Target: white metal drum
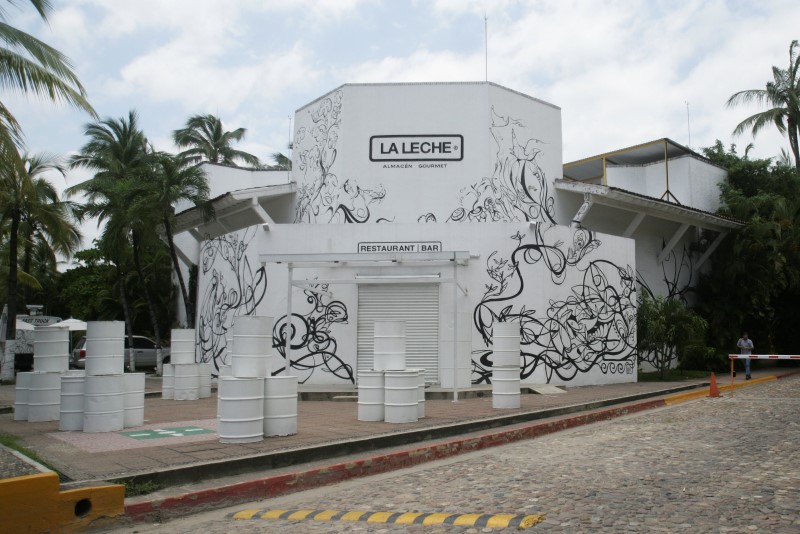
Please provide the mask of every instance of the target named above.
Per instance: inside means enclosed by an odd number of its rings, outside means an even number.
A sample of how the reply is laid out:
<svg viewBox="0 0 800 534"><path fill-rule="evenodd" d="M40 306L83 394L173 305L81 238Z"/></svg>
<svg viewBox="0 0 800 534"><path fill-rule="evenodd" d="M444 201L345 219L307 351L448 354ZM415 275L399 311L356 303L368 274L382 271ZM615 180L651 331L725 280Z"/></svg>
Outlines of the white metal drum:
<svg viewBox="0 0 800 534"><path fill-rule="evenodd" d="M238 316L233 328L235 349L231 356L232 376L239 378L263 378L268 376L271 371L272 336L273 318L266 316Z"/></svg>
<svg viewBox="0 0 800 534"><path fill-rule="evenodd" d="M85 383L83 431L92 433L97 432L109 432L122 430L124 426L124 383L122 374L96 376L87 374Z"/></svg>
<svg viewBox="0 0 800 534"><path fill-rule="evenodd" d="M264 398L264 378L246 378L225 377L221 378L224 396L220 397L220 415L218 429L220 443L249 443L263 440Z"/></svg>
<svg viewBox="0 0 800 534"><path fill-rule="evenodd" d="M123 400L124 415L123 426L126 428L142 426L144 422L145 375L144 373L126 373L124 376L124 402Z"/></svg>
<svg viewBox="0 0 800 534"><path fill-rule="evenodd" d="M384 401L384 421L394 423L401 423L414 422L418 420L418 388L419 374L417 370L409 371L386 370L385 374Z"/></svg>
<svg viewBox="0 0 800 534"><path fill-rule="evenodd" d="M496 409L508 409L519 408L521 403L520 386L520 369L517 367L493 367L492 372L492 406Z"/></svg>
<svg viewBox="0 0 800 534"><path fill-rule="evenodd" d="M384 407L384 371L367 370L358 372L358 415L357 417L359 421L383 421L385 412Z"/></svg>
<svg viewBox="0 0 800 534"><path fill-rule="evenodd" d="M276 376L265 378L264 415L263 433L265 437L293 435L297 433L297 413L298 401L297 384L298 378L294 376Z"/></svg>
<svg viewBox="0 0 800 534"><path fill-rule="evenodd" d="M60 409L59 430L64 431L81 431L83 426L85 383L85 371L68 371L61 374L60 385Z"/></svg>
<svg viewBox="0 0 800 534"><path fill-rule="evenodd" d="M173 397L175 401L199 400L200 376L199 364L192 364L172 364L174 374L173 391Z"/></svg>
<svg viewBox="0 0 800 534"><path fill-rule="evenodd" d="M195 329L171 329L170 363L174 364L191 364L195 363Z"/></svg>
<svg viewBox="0 0 800 534"><path fill-rule="evenodd" d="M124 339L125 327L123 321L89 321L87 325L85 369L87 376L114 375L124 373Z"/></svg>
<svg viewBox="0 0 800 534"><path fill-rule="evenodd" d="M174 369L172 364L163 364L162 369L162 399L170 400L174 399Z"/></svg>
<svg viewBox="0 0 800 534"><path fill-rule="evenodd" d="M28 405L29 391L32 372L21 372L16 375L15 393L14 416L14 421L27 421L28 417Z"/></svg>
<svg viewBox="0 0 800 534"><path fill-rule="evenodd" d="M212 377L211 376L214 367L212 363L198 363L199 371L199 392L198 394L199 398L209 398L211 394Z"/></svg>
<svg viewBox="0 0 800 534"><path fill-rule="evenodd" d="M55 421L59 420L60 414L60 381L61 377L60 373L33 372L31 375L28 393L28 421L32 422Z"/></svg>
<svg viewBox="0 0 800 534"><path fill-rule="evenodd" d="M493 331L493 367L515 367L519 368L521 364L520 343L520 324L515 322L510 322L506 323L495 323Z"/></svg>
<svg viewBox="0 0 800 534"><path fill-rule="evenodd" d="M38 372L55 372L60 373L68 370L69 366L69 330L65 328L55 327L37 327L34 332L34 355L33 360L34 370Z"/></svg>
<svg viewBox="0 0 800 534"><path fill-rule="evenodd" d="M403 321L374 321L374 362L373 366L374 370L406 370L406 323Z"/></svg>
<svg viewBox="0 0 800 534"><path fill-rule="evenodd" d="M223 388L224 384L222 379L225 377L231 377L231 365L219 365L219 372L217 382L217 418L219 418L221 410L220 409L221 399L223 396Z"/></svg>

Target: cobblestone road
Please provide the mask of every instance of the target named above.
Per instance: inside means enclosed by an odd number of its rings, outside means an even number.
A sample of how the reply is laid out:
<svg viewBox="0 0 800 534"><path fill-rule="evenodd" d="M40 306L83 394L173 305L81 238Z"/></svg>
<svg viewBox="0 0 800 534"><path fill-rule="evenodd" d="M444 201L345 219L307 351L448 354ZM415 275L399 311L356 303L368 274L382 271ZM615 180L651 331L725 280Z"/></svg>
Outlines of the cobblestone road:
<svg viewBox="0 0 800 534"><path fill-rule="evenodd" d="M463 456L410 469L354 481L284 497L198 515L160 525L136 525L116 532L209 534L271 532L289 533L510 532L517 529L413 526L343 522L226 519L225 514L244 509L322 509L406 512L545 514L546 519L529 532L800 532L800 377L796 376L737 391L734 398L704 399Z"/></svg>

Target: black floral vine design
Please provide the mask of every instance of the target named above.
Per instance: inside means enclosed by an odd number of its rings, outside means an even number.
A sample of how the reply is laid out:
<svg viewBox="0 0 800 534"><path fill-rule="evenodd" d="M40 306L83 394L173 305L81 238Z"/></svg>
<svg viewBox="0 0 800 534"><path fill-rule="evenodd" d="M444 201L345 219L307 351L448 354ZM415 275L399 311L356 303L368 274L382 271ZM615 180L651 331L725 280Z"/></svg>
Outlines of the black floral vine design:
<svg viewBox="0 0 800 534"><path fill-rule="evenodd" d="M381 202L387 195L382 185L374 189L361 188L355 180L340 179L332 169L337 157L337 147L342 114L342 91L338 90L331 95L321 100L315 108L309 111L313 127L308 130L304 127L299 128L296 134L294 143L297 151L297 167L303 174L303 181L299 184L298 197L294 223L364 223L370 220L370 205ZM303 147L310 142L310 147Z"/></svg>
<svg viewBox="0 0 800 534"><path fill-rule="evenodd" d="M492 351L488 349L492 341L492 332L494 323L513 321L520 323L522 358L521 378L527 378L542 365L548 382L555 376L565 381L573 380L578 374L598 369L603 373L633 373L635 368L636 289L632 266L621 267L608 260L585 261L590 252L601 245L591 232L580 227L574 231L571 245L564 251L564 242L546 244L543 226L539 223L534 229L532 243L523 243L524 237L519 232L511 238L517 243L509 258L502 258L496 250L487 260L487 273L492 280L474 311L473 322L488 348L473 353L474 383L489 383L491 379ZM583 273L582 282L571 288L570 294L561 300L551 300L546 310L527 309L524 304L516 310L513 303L525 290L525 266L537 264L545 266L554 285L563 285L568 269L578 269Z"/></svg>

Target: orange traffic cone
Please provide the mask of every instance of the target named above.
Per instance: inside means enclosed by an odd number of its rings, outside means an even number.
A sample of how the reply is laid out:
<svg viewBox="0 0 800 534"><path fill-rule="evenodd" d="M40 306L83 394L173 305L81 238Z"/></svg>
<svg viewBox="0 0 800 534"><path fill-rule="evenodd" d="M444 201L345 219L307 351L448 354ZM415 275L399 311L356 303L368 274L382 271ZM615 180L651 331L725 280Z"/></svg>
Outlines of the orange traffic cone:
<svg viewBox="0 0 800 534"><path fill-rule="evenodd" d="M709 397L713 398L717 398L720 397L720 393L716 382L715 373L711 372L710 385L710 390Z"/></svg>

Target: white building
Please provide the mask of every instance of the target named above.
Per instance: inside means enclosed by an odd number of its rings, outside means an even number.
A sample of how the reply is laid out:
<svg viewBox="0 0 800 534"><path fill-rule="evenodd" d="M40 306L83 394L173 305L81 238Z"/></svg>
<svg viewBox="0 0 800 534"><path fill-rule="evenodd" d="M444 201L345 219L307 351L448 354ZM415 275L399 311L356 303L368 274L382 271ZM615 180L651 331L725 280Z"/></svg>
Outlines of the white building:
<svg viewBox="0 0 800 534"><path fill-rule="evenodd" d="M681 295L725 234L740 224L714 215L724 172L688 149L666 139L563 165L560 108L492 83L433 83L429 84L347 84L296 111L292 171L254 171L207 165L217 219L206 223L194 208L180 212L176 223L183 261L198 265L198 360L225 363L227 335L238 315L257 314L275 317L273 372L284 372L288 356L292 373L308 384L354 384L358 370L372 368L372 324L377 319L406 320L408 366L426 368L428 382L459 388L491 380L493 326L499 321L519 321L523 332L521 366L522 382L582 385L636 381L636 297L642 289L661 294ZM291 315L291 347L286 351L287 319Z"/></svg>

